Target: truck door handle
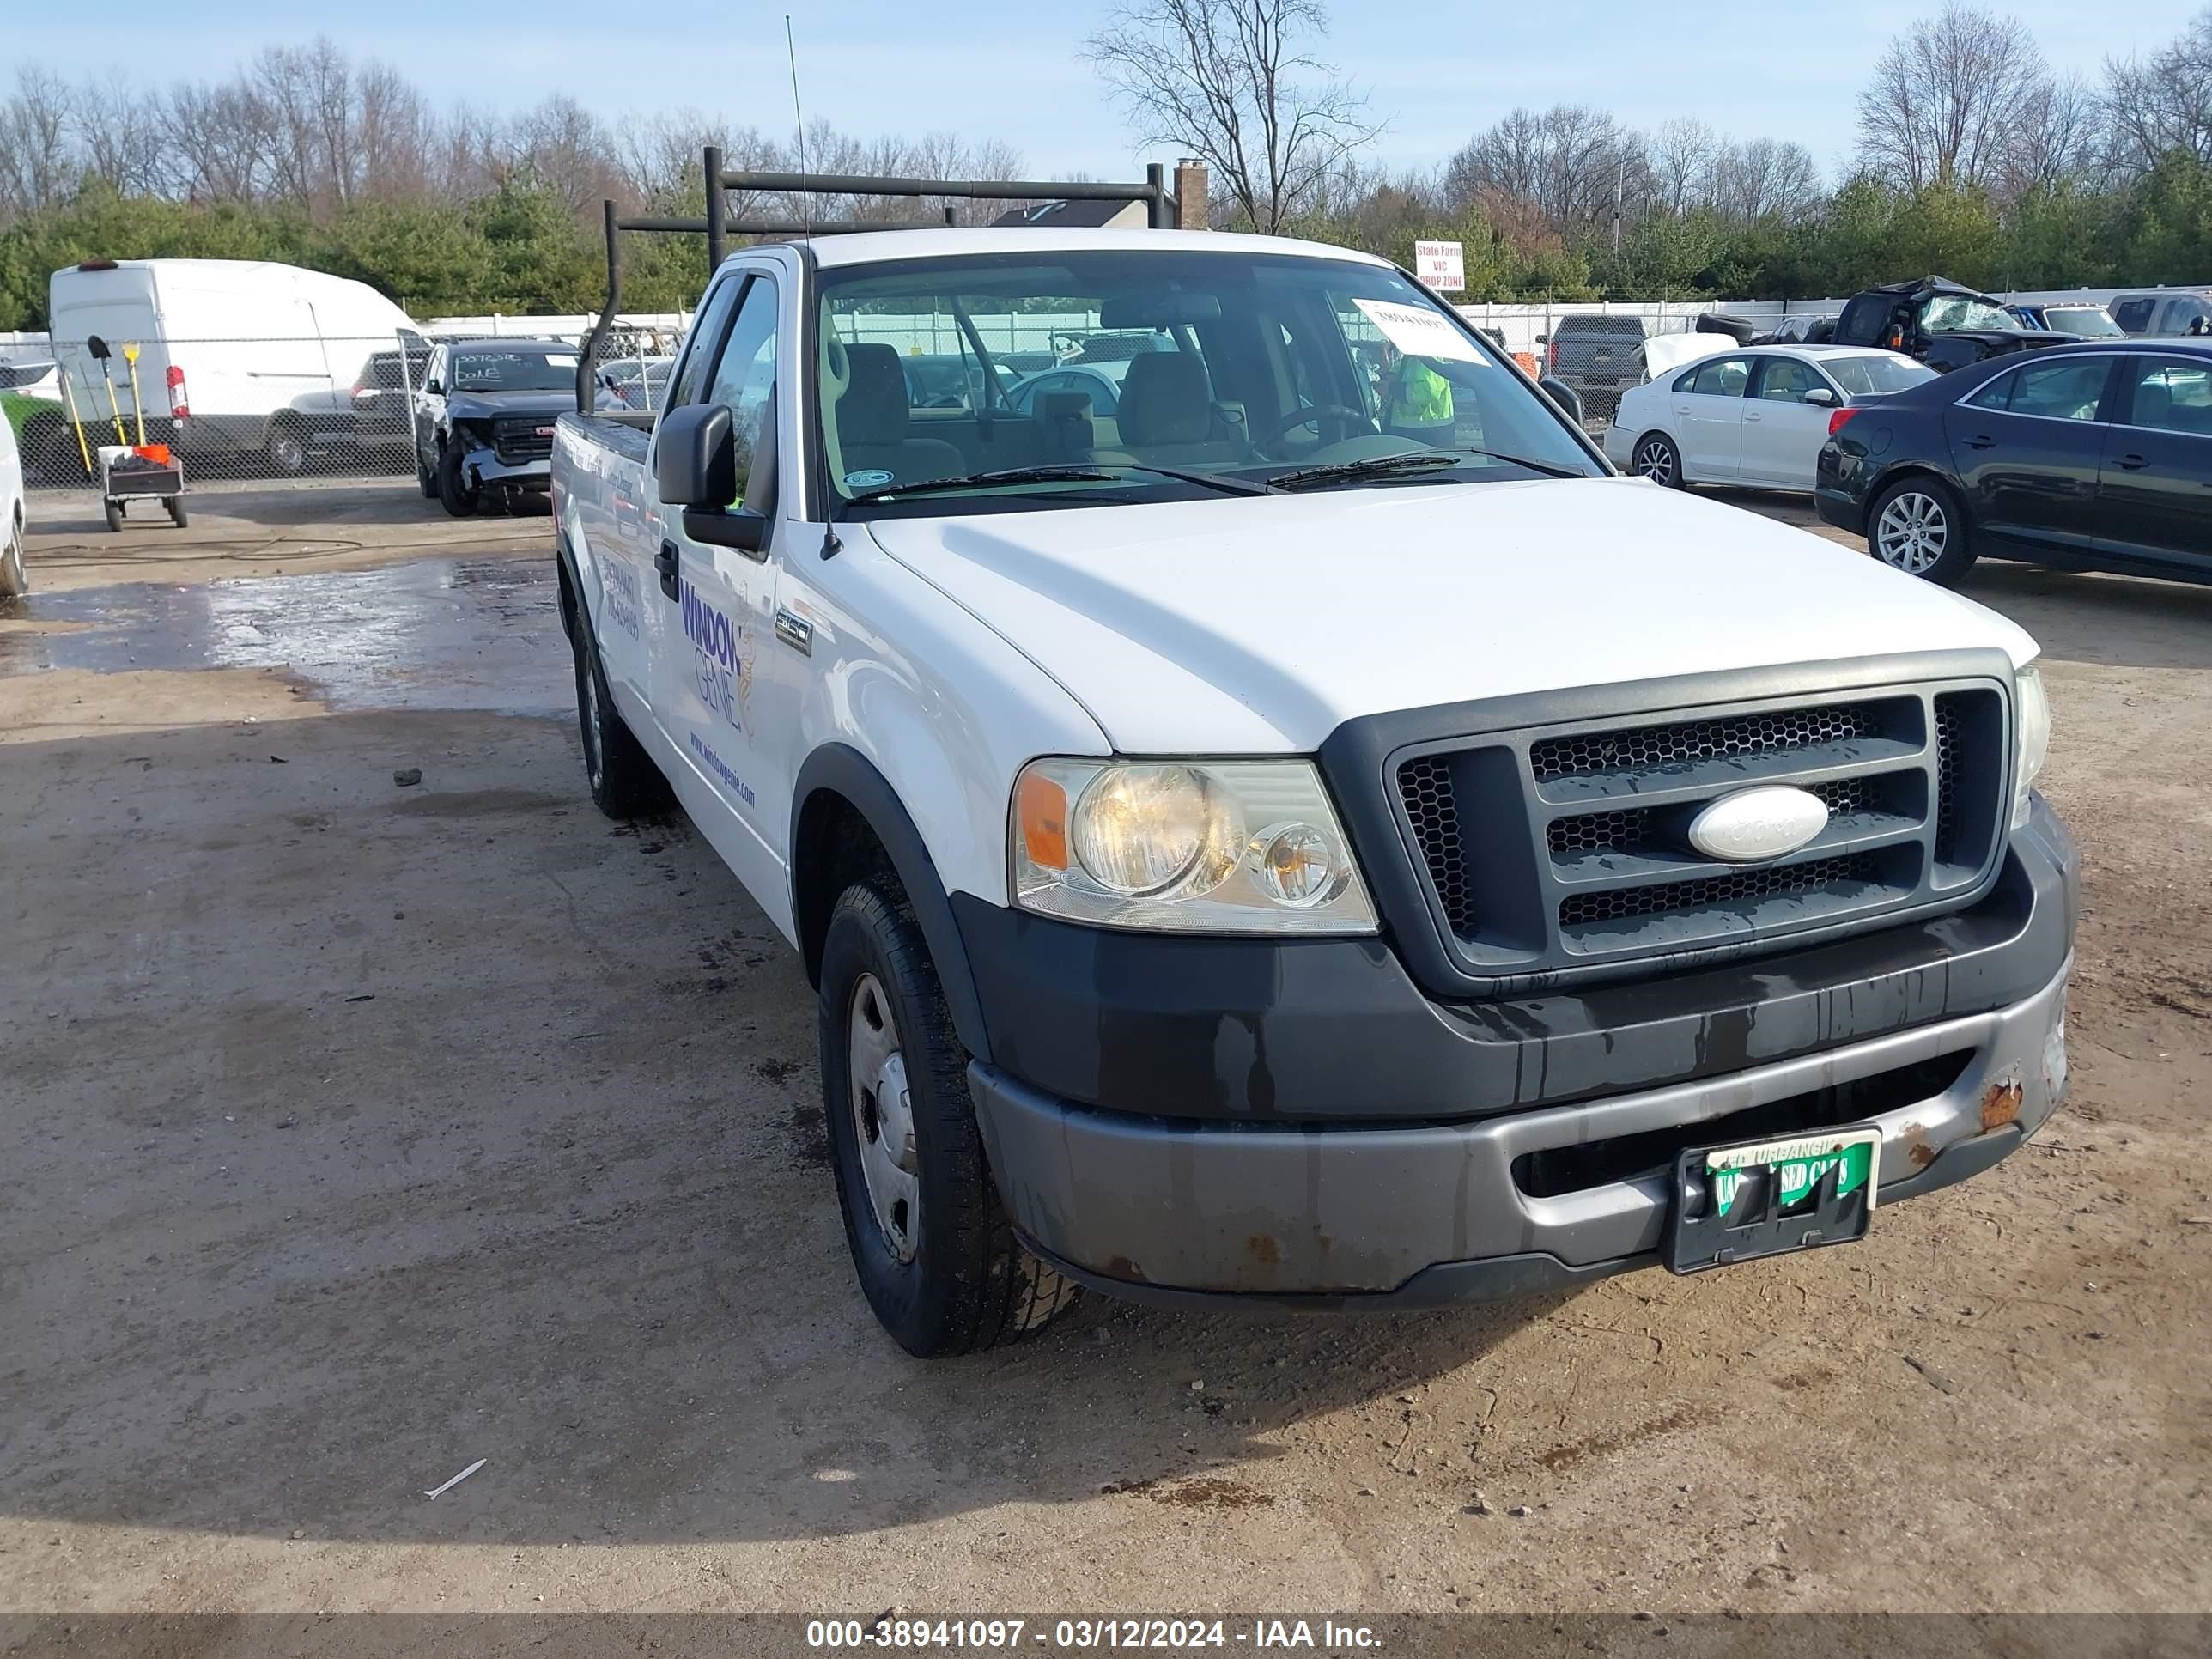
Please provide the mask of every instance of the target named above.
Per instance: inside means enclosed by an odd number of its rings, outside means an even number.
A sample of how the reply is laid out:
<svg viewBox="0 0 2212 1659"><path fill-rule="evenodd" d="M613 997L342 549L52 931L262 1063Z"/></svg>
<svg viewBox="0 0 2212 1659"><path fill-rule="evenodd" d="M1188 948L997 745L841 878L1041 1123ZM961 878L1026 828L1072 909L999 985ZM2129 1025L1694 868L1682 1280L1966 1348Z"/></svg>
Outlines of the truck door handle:
<svg viewBox="0 0 2212 1659"><path fill-rule="evenodd" d="M672 599L679 599L678 574L678 550L673 541L663 540L654 559L654 565L659 575L659 586L665 596Z"/></svg>
<svg viewBox="0 0 2212 1659"><path fill-rule="evenodd" d="M1990 436L1984 434L1978 434L1966 440L1966 443L1969 447L1979 450L1993 447L1996 441Z"/></svg>
<svg viewBox="0 0 2212 1659"><path fill-rule="evenodd" d="M2122 470L2132 471L2145 469L2149 464L2144 456L2136 453L2128 453L2118 459L2116 465Z"/></svg>

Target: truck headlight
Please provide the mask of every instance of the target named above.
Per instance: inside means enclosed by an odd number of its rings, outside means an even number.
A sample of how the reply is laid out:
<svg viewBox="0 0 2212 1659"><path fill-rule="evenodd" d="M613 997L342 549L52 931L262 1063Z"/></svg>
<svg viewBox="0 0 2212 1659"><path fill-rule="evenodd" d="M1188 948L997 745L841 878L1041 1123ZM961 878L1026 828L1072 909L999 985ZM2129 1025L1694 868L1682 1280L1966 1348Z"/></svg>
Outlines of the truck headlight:
<svg viewBox="0 0 2212 1659"><path fill-rule="evenodd" d="M2047 759L2051 732L2051 718L2047 698L2039 670L2032 665L2020 669L2015 676L2014 725L2015 734L2014 787L2011 826L2015 830L2024 827L2029 817L2031 792Z"/></svg>
<svg viewBox="0 0 2212 1659"><path fill-rule="evenodd" d="M1311 762L1303 760L1176 762L1043 759L1026 766L1017 782L1010 817L1010 866L1016 904L1032 911L1097 925L1198 933L1368 933L1376 931L1376 916L1341 827Z"/></svg>

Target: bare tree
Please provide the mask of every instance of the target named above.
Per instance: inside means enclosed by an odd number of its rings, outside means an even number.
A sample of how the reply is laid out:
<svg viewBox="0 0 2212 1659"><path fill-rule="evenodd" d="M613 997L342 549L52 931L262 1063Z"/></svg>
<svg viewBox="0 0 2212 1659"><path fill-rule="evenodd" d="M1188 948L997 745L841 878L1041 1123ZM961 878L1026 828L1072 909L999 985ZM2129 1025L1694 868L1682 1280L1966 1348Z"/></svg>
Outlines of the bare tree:
<svg viewBox="0 0 2212 1659"><path fill-rule="evenodd" d="M1656 131L1648 150L1655 205L1662 210L1678 215L1710 200L1715 167L1725 151L1724 143L1705 122L1692 117L1667 121Z"/></svg>
<svg viewBox="0 0 2212 1659"><path fill-rule="evenodd" d="M158 106L128 82L118 69L102 79L86 79L72 94L70 125L86 174L101 180L119 195L149 194L161 189L167 180Z"/></svg>
<svg viewBox="0 0 2212 1659"><path fill-rule="evenodd" d="M1650 164L1641 135L1626 128L1610 113L1586 106L1562 105L1540 112L1518 107L1474 138L1444 165L1444 195L1455 205L1464 205L1492 191L1531 201L1553 229L1562 233L1640 216L1652 192Z"/></svg>
<svg viewBox="0 0 2212 1659"><path fill-rule="evenodd" d="M1332 67L1307 54L1304 43L1326 34L1328 13L1319 0L1139 0L1111 14L1104 27L1087 40L1082 55L1099 68L1146 144L1171 144L1206 162L1227 195L1257 229L1272 234L1304 207L1349 158L1379 135L1383 125L1369 118L1366 102Z"/></svg>
<svg viewBox="0 0 2212 1659"><path fill-rule="evenodd" d="M15 90L0 106L0 218L33 212L60 201L77 179L69 143L70 95L59 77L35 64L26 64L16 70Z"/></svg>
<svg viewBox="0 0 2212 1659"><path fill-rule="evenodd" d="M2124 176L2146 173L2170 152L2181 149L2212 164L2212 7L2207 7L2169 46L2144 61L2107 62L2103 113L2112 134L2107 164Z"/></svg>
<svg viewBox="0 0 2212 1659"><path fill-rule="evenodd" d="M2005 183L2014 138L2026 111L2048 79L2043 58L2027 28L2016 18L2004 17L1952 0L1941 11L1892 41L1877 62L1874 78L1858 98L1861 161L1915 191L1937 184L1992 189Z"/></svg>
<svg viewBox="0 0 2212 1659"><path fill-rule="evenodd" d="M1817 209L1822 194L1819 171L1811 153L1800 143L1762 138L1741 145L1729 144L1716 160L1709 184L1708 204L1728 218L1747 222L1769 217L1801 218Z"/></svg>
<svg viewBox="0 0 2212 1659"><path fill-rule="evenodd" d="M2083 173L2099 165L2100 146L2106 136L2100 99L2085 81L2073 76L2043 81L2022 101L2016 126L2006 155L2003 193L2010 198Z"/></svg>

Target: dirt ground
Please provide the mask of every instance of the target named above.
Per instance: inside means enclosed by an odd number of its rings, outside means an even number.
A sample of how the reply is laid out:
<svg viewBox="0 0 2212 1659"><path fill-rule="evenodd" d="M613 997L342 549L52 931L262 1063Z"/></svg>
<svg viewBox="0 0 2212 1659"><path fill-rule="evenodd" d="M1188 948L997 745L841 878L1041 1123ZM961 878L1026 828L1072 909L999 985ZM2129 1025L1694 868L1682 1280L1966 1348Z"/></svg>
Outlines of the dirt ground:
<svg viewBox="0 0 2212 1659"><path fill-rule="evenodd" d="M1030 1610L2202 1610L2212 1607L2212 1167L2203 1123L2212 1086L2212 591L1984 565L1969 588L2045 641L2057 721L2047 788L2085 846L2086 898L2072 1006L2073 1097L2034 1145L1979 1180L1882 1214L1865 1244L1687 1280L1646 1271L1566 1296L1412 1317L1186 1316L1090 1302L1037 1341L976 1359L923 1366L881 1336L851 1279L825 1160L810 997L796 961L688 824L610 825L584 795L542 520L450 523L407 488L245 493L184 533L47 516L30 544L36 593L0 623L0 1611L666 1610L970 1613ZM423 1492L481 1458L483 1469L434 1503Z"/></svg>

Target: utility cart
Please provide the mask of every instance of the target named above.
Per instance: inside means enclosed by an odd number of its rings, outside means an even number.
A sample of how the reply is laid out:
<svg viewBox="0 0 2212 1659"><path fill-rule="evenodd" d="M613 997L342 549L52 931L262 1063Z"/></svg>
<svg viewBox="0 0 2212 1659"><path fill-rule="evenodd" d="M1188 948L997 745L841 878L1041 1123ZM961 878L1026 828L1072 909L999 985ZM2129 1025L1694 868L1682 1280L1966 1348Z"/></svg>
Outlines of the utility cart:
<svg viewBox="0 0 2212 1659"><path fill-rule="evenodd" d="M98 479L108 528L113 532L121 531L128 506L133 501L159 501L175 526L183 527L188 521L180 465L167 445L102 445L96 451Z"/></svg>

